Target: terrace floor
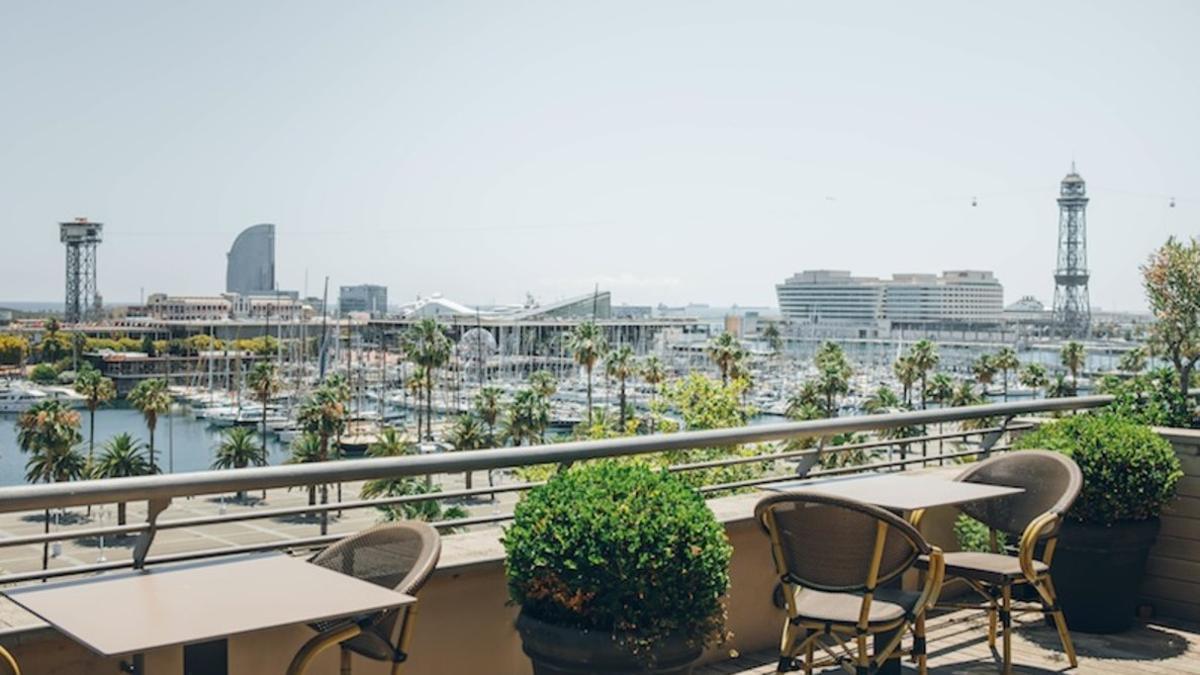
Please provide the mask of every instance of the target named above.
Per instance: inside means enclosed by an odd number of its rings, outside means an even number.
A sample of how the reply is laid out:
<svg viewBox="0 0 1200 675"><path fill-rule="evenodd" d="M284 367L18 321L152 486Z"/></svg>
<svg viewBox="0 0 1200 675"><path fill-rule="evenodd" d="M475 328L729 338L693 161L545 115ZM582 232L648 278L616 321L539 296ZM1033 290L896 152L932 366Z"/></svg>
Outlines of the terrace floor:
<svg viewBox="0 0 1200 675"><path fill-rule="evenodd" d="M1119 635L1103 635L1073 634L1079 665L1078 670L1070 670L1055 631L1043 625L1036 614L1013 619L1017 627L1013 643L1014 673L1054 673L1151 674L1200 673L1200 625L1166 620L1151 620ZM997 673L1001 660L987 647L985 618L981 612L962 610L932 616L928 624L931 673ZM744 655L697 670L697 675L757 675L775 672L779 653L772 651ZM915 672L915 666L906 660L904 672ZM831 667L817 672L845 672L838 668Z"/></svg>

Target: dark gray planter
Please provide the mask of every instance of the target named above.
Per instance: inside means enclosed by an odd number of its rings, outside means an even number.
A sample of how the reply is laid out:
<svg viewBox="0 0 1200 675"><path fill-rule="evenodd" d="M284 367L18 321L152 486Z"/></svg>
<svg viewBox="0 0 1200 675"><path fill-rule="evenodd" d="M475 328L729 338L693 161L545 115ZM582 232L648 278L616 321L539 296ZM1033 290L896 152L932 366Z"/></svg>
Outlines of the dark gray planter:
<svg viewBox="0 0 1200 675"><path fill-rule="evenodd" d="M636 656L613 640L608 632L588 631L549 624L533 618L523 612L518 616L516 627L521 636L525 654L530 657L535 675L691 675L695 663L701 655L702 648L690 646L682 639L670 639L652 649L654 666L646 666L647 659Z"/></svg>
<svg viewBox="0 0 1200 675"><path fill-rule="evenodd" d="M1073 631L1102 634L1122 632L1131 626L1136 613L1138 595L1144 575L1149 552L1157 537L1160 526L1158 518L1144 521L1132 521L1105 526L1067 522L1063 524L1052 565L1052 578L1069 627Z"/></svg>

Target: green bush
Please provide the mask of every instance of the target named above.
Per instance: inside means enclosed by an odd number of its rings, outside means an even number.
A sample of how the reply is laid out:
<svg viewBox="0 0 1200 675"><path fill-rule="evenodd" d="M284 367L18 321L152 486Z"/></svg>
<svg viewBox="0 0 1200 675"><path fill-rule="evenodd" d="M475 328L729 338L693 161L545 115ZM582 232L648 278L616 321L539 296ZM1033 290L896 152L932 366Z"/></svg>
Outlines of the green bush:
<svg viewBox="0 0 1200 675"><path fill-rule="evenodd" d="M1162 368L1123 379L1113 376L1105 377L1100 384L1101 393L1112 394L1116 399L1107 407L1114 412L1147 425L1190 428L1195 426L1194 408L1188 398L1180 393L1176 374L1170 368Z"/></svg>
<svg viewBox="0 0 1200 675"><path fill-rule="evenodd" d="M695 645L710 645L725 638L723 597L729 584L728 567L732 550L721 527L699 494L673 475L638 463L603 461L572 468L551 478L547 484L530 491L515 509L514 523L504 532L503 541L507 554L506 567L510 597L532 617L555 625L609 632L615 640L637 653L673 634Z"/></svg>
<svg viewBox="0 0 1200 675"><path fill-rule="evenodd" d="M960 514L954 525L954 531L959 549L968 552L992 552L990 533L987 526L965 514ZM1007 544L1007 539L1004 532L997 532L997 544L1002 550Z"/></svg>
<svg viewBox="0 0 1200 675"><path fill-rule="evenodd" d="M30 373L30 380L37 384L53 384L57 382L58 371L50 364L43 363L35 366Z"/></svg>
<svg viewBox="0 0 1200 675"><path fill-rule="evenodd" d="M1076 415L1049 423L1019 438L1013 447L1020 449L1041 448L1060 452L1074 459L1081 469L1083 480L1081 493L1068 515L1070 520L1101 525L1154 518L1174 495L1177 482L1182 475L1179 460L1169 443L1145 425L1111 412Z"/></svg>

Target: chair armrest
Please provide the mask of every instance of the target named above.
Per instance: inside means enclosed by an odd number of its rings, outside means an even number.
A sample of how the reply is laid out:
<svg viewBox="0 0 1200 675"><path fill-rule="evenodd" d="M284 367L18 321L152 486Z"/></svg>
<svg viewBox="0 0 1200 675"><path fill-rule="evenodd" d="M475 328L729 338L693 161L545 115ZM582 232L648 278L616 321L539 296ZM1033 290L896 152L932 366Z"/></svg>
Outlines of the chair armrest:
<svg viewBox="0 0 1200 675"><path fill-rule="evenodd" d="M1057 526L1061 520L1061 516L1053 512L1048 512L1039 516L1029 523L1022 535L1019 545L1018 556L1021 571L1028 581L1033 582L1037 575L1033 565L1033 559L1037 544L1045 532Z"/></svg>
<svg viewBox="0 0 1200 675"><path fill-rule="evenodd" d="M0 661L7 665L8 669L11 671L12 675L21 675L21 671L15 659L8 650L1 646L0 647Z"/></svg>
<svg viewBox="0 0 1200 675"><path fill-rule="evenodd" d="M936 604L944 581L945 571L945 565L943 552L938 546L932 546L928 558L928 567L925 579L925 585L922 591L922 596L918 603L917 608L932 609Z"/></svg>
<svg viewBox="0 0 1200 675"><path fill-rule="evenodd" d="M362 628L356 624L351 624L339 627L318 634L312 638L297 652L287 670L287 675L303 675L314 658L325 650L358 635L362 632Z"/></svg>

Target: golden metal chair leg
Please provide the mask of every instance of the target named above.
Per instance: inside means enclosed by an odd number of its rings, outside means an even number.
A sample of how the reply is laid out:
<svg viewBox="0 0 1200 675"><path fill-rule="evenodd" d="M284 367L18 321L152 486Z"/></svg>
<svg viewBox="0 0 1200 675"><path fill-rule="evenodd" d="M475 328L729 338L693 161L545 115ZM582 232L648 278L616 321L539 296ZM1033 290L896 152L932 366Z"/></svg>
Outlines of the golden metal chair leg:
<svg viewBox="0 0 1200 675"><path fill-rule="evenodd" d="M312 638L298 651L288 668L287 675L303 675L315 657L325 650L353 637L361 633L362 629L356 625L350 625L339 629L319 634Z"/></svg>
<svg viewBox="0 0 1200 675"><path fill-rule="evenodd" d="M21 675L21 671L15 659L8 650L1 646L0 647L0 661L3 661L11 671L13 675Z"/></svg>
<svg viewBox="0 0 1200 675"><path fill-rule="evenodd" d="M1037 588L1048 597L1049 605L1055 609L1051 614L1065 652L1072 668L1078 667L1076 652L1062 610L1058 606L1057 596L1050 577L1046 577L1043 581L1044 588Z"/></svg>
<svg viewBox="0 0 1200 675"><path fill-rule="evenodd" d="M1003 653L1003 672L1007 675L1012 674L1012 621L1011 616L1012 590L1011 585L1006 584L1002 588L1002 605Z"/></svg>
<svg viewBox="0 0 1200 675"><path fill-rule="evenodd" d="M915 618L914 633L915 642L919 641L920 652L917 657L917 666L919 675L926 675L927 671L927 646L925 642L925 615L923 612ZM914 643L914 647L918 646Z"/></svg>

